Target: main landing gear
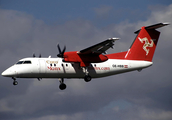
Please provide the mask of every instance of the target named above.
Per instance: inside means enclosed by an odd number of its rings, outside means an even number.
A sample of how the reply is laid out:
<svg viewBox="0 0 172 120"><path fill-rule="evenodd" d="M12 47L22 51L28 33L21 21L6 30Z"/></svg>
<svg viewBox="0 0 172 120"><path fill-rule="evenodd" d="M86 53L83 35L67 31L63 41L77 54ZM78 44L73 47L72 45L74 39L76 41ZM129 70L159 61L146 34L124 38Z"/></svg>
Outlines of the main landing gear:
<svg viewBox="0 0 172 120"><path fill-rule="evenodd" d="M87 67L82 67L83 71L85 74L84 78L85 82L87 82L91 81L92 78L91 77L89 74L88 69Z"/></svg>
<svg viewBox="0 0 172 120"><path fill-rule="evenodd" d="M84 79L85 81L86 82L92 81L90 80L92 79L90 75L85 75Z"/></svg>
<svg viewBox="0 0 172 120"><path fill-rule="evenodd" d="M16 78L12 77L12 78L14 81L13 80L13 85L18 85L18 81L17 83Z"/></svg>
<svg viewBox="0 0 172 120"><path fill-rule="evenodd" d="M88 72L88 68L86 67L82 67L83 71L85 74L84 78L85 82L87 82L91 81L92 78L91 77ZM60 86L59 84L59 89L62 90L66 89L67 86L66 85L64 82L64 78L59 78Z"/></svg>
<svg viewBox="0 0 172 120"><path fill-rule="evenodd" d="M66 84L64 82L64 78L60 78L59 80L60 84L59 86L60 90L62 90L66 89Z"/></svg>

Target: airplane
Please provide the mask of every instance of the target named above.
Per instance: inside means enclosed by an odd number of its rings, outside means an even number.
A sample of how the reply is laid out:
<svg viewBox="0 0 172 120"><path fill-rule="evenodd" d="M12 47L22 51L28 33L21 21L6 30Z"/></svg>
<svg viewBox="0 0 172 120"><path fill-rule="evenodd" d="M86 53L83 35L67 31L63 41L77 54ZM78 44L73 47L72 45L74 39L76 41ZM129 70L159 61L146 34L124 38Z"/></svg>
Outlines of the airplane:
<svg viewBox="0 0 172 120"><path fill-rule="evenodd" d="M59 52L56 58L51 58L51 55L47 58L41 58L41 54L37 59L33 54L33 57L25 58L20 60L15 64L4 71L1 75L5 77L10 77L14 80L13 85L18 85L16 78L37 78L39 81L43 78L58 78L60 82L59 88L62 90L66 89L66 85L64 82L64 78L70 79L71 78L76 78L83 79L87 82L91 81L92 78L99 78L119 74L136 70L140 71L145 68L150 67L153 63L152 61L156 46L159 38L160 32L155 29L165 26L170 24L168 23L160 23L152 25L148 26L144 26L140 29L135 32L137 35L134 41L131 46L127 51L116 53L106 54L106 52L109 48L113 48L115 40L116 42L120 38L110 38L104 41L82 50L78 51L72 51L66 52L66 47L65 45L62 51L58 43L57 47Z"/></svg>

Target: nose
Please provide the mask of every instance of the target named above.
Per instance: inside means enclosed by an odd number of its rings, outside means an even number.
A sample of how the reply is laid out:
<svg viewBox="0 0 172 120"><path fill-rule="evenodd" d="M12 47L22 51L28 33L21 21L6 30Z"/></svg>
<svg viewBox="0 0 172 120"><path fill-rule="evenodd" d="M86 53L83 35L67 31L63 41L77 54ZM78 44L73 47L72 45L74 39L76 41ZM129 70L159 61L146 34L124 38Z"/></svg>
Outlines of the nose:
<svg viewBox="0 0 172 120"><path fill-rule="evenodd" d="M1 73L2 76L6 76L6 71L5 71Z"/></svg>
<svg viewBox="0 0 172 120"><path fill-rule="evenodd" d="M5 71L0 74L5 77L9 77L11 72L7 69L6 71L5 69Z"/></svg>
<svg viewBox="0 0 172 120"><path fill-rule="evenodd" d="M14 77L15 76L15 72L13 71L9 68L10 69L8 69L1 73L2 76L7 77Z"/></svg>

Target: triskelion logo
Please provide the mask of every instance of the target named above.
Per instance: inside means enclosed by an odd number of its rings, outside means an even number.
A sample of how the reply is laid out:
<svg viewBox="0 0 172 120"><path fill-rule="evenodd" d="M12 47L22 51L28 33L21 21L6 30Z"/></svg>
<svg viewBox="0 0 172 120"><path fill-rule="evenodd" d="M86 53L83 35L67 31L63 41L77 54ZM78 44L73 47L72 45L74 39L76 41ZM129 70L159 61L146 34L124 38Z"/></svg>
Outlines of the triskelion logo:
<svg viewBox="0 0 172 120"><path fill-rule="evenodd" d="M147 38L147 37L141 39L139 36L138 38L142 44L144 41L145 43L143 46L144 51L145 50L147 56L149 53L149 49L146 47L153 47L153 43L154 43L152 39L150 40L151 42L150 44Z"/></svg>

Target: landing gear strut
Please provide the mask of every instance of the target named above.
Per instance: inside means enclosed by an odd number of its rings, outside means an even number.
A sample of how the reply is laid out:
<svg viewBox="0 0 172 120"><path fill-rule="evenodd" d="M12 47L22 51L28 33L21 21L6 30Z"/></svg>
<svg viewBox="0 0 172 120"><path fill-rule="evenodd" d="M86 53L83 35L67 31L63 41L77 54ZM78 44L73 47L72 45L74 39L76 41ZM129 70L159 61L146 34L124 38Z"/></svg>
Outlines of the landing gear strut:
<svg viewBox="0 0 172 120"><path fill-rule="evenodd" d="M92 78L91 78L90 74L89 76L88 68L86 67L81 68L83 69L83 71L85 74L84 78L85 82L87 82L91 81Z"/></svg>
<svg viewBox="0 0 172 120"><path fill-rule="evenodd" d="M12 77L12 78L14 81L13 80L13 85L18 85L18 81L17 83L16 78Z"/></svg>
<svg viewBox="0 0 172 120"><path fill-rule="evenodd" d="M62 90L66 89L66 84L64 82L64 78L60 78L59 80L60 84L59 86L60 90Z"/></svg>

